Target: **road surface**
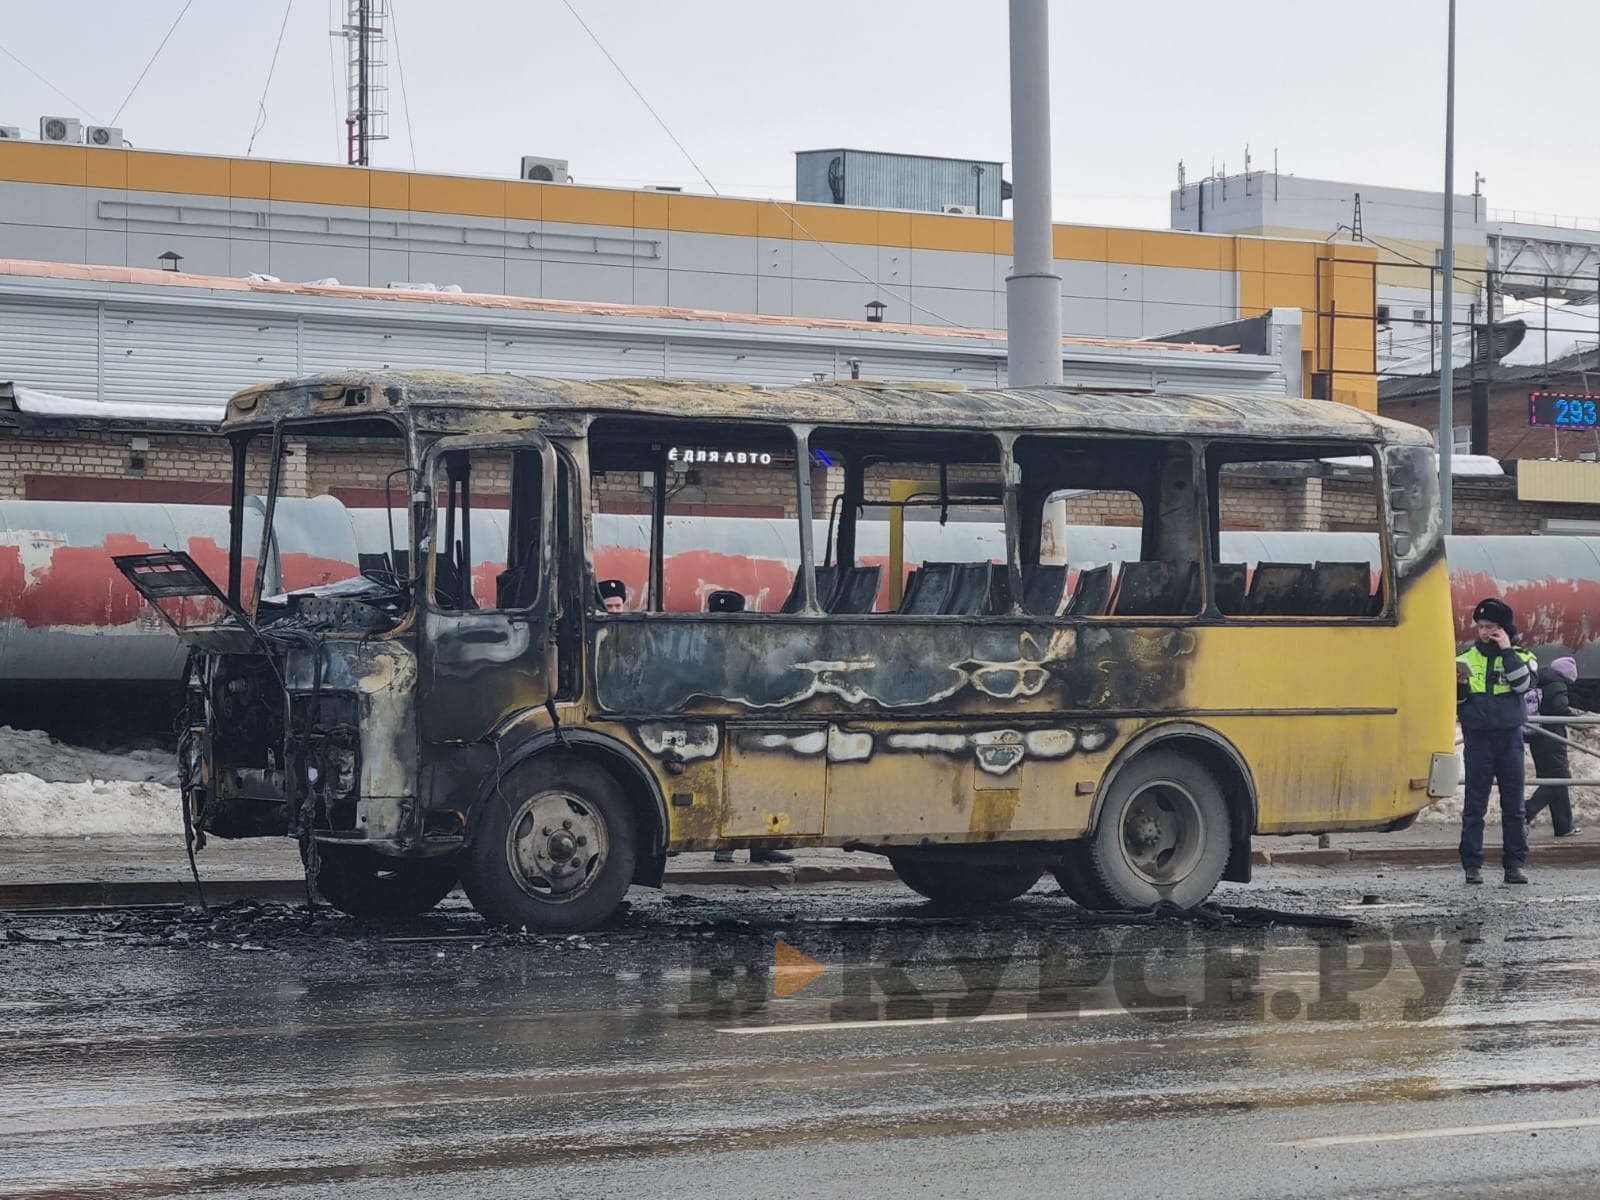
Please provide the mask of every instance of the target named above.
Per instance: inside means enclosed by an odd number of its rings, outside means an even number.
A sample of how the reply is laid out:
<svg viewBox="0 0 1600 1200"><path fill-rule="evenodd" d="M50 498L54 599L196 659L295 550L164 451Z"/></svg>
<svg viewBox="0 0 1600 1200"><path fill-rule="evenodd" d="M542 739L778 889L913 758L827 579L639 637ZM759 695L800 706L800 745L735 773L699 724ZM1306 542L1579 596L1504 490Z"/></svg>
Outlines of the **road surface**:
<svg viewBox="0 0 1600 1200"><path fill-rule="evenodd" d="M1600 882L1591 868L1542 868L1530 888L1466 887L1452 869L1270 869L1251 888L1224 887L1219 900L1356 920L1355 929L1089 920L1045 883L1002 915L964 920L937 914L897 884L640 892L616 929L549 941L488 931L459 901L422 920L384 927L277 906L240 906L207 916L174 910L0 916L0 1196L519 1197L982 1196L1562 1196L1589 1194L1600 1160Z"/></svg>

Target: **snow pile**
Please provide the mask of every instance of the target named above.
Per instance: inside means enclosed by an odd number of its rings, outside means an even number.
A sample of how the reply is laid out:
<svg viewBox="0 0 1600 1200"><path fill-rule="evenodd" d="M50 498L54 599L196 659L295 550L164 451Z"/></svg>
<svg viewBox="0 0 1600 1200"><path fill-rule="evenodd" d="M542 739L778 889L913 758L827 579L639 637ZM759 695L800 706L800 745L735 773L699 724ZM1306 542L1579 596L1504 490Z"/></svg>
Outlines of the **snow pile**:
<svg viewBox="0 0 1600 1200"><path fill-rule="evenodd" d="M126 834L166 834L181 832L181 814L176 787L177 775L172 753L142 750L113 754L71 747L37 731L0 726L0 836L62 837Z"/></svg>
<svg viewBox="0 0 1600 1200"><path fill-rule="evenodd" d="M90 780L109 780L158 783L174 787L178 782L174 752L170 751L135 750L118 753L106 753L69 746L38 730L22 730L0 725L0 774L27 774L48 782L82 782Z"/></svg>
<svg viewBox="0 0 1600 1200"><path fill-rule="evenodd" d="M182 832L182 819L177 790L160 784L122 781L48 782L30 774L0 774L0 837L70 837L120 835L164 835Z"/></svg>

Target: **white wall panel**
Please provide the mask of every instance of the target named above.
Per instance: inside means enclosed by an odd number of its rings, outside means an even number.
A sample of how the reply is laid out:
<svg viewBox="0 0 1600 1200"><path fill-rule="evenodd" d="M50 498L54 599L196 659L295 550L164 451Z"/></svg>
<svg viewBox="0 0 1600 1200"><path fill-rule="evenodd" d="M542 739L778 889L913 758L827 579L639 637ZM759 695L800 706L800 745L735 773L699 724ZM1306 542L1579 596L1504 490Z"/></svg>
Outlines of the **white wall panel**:
<svg viewBox="0 0 1600 1200"><path fill-rule="evenodd" d="M25 296L0 294L0 378L79 399L96 399L98 394L98 315L95 303L49 303Z"/></svg>

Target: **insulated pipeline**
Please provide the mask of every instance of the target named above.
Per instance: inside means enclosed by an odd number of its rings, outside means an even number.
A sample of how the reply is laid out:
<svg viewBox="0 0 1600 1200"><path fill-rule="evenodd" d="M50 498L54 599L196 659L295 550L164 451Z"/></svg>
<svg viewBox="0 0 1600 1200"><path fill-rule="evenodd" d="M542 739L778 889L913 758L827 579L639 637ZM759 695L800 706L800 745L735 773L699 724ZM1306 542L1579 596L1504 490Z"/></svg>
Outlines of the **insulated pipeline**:
<svg viewBox="0 0 1600 1200"><path fill-rule="evenodd" d="M180 678L186 656L178 641L115 570L111 556L165 549L184 549L220 584L227 577L228 512L220 506L0 501L0 685L171 682ZM1527 643L1544 658L1575 655L1583 680L1600 680L1600 540L1575 537L1461 537L1446 539L1460 641L1467 640L1466 616L1476 599L1498 593L1512 605ZM795 523L776 519L671 517L664 532L667 608L700 611L709 592L729 588L745 595L752 610L776 611L787 595L799 563ZM360 554L385 554L391 538L384 509L348 507L327 496L279 501L264 582L269 595L357 575ZM1222 537L1223 559L1247 562L1376 561L1377 538L1363 533L1231 532ZM907 520L905 542L906 562L1003 560L1005 543L1000 526L987 522ZM623 579L634 598L648 585L649 517L603 514L594 519L597 577ZM1046 533L1076 567L1138 556L1138 530L1129 528L1056 525ZM505 511L480 508L473 511L474 592L489 597L505 561ZM888 524L870 519L860 525L855 556L863 563L888 560ZM243 541L252 556L260 541L261 505L254 501L244 515ZM814 524L818 563L827 551L827 521ZM253 579L254 561L248 561L243 577Z"/></svg>

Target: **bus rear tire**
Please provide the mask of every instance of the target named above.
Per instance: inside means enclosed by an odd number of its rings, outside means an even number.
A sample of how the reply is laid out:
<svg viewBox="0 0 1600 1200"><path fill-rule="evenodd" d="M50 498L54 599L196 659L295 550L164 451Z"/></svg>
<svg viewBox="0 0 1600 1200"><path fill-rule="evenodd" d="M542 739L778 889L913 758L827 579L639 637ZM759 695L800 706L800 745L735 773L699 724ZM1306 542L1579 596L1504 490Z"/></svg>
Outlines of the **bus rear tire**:
<svg viewBox="0 0 1600 1200"><path fill-rule="evenodd" d="M1187 909L1205 902L1223 876L1232 844L1228 804L1216 779L1194 759L1172 750L1153 750L1139 756L1115 776L1095 831L1082 845L1088 895L1101 891L1114 909L1143 910L1165 902Z"/></svg>
<svg viewBox="0 0 1600 1200"><path fill-rule="evenodd" d="M635 823L625 797L612 776L592 763L562 759L538 759L512 771L482 803L462 865L462 883L475 908L489 923L537 933L579 933L601 925L616 911L634 876L636 853Z"/></svg>
<svg viewBox="0 0 1600 1200"><path fill-rule="evenodd" d="M1039 868L996 862L961 863L948 861L930 861L916 856L890 855L890 862L901 882L939 906L954 909L993 907L1011 901L1031 889L1042 873Z"/></svg>
<svg viewBox="0 0 1600 1200"><path fill-rule="evenodd" d="M1063 852L1061 865L1054 869L1053 874L1064 895L1080 908L1092 911L1116 911L1119 907L1117 900L1099 883L1089 860L1086 843L1081 840L1067 843Z"/></svg>
<svg viewBox="0 0 1600 1200"><path fill-rule="evenodd" d="M364 918L393 919L420 915L434 908L456 886L458 871L454 856L419 859L404 859L382 854L364 846L318 843L315 891L332 907L350 915ZM302 861L307 857L302 844Z"/></svg>

